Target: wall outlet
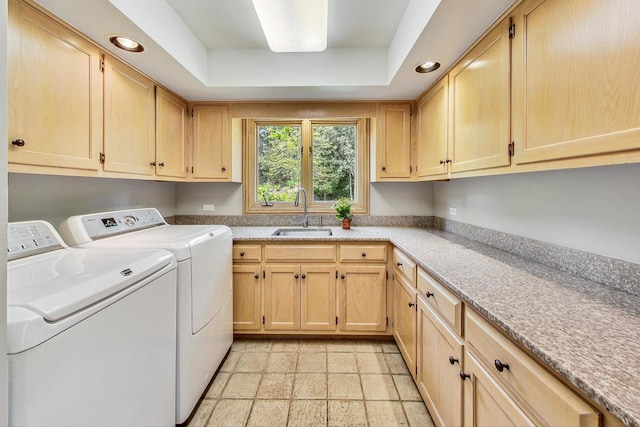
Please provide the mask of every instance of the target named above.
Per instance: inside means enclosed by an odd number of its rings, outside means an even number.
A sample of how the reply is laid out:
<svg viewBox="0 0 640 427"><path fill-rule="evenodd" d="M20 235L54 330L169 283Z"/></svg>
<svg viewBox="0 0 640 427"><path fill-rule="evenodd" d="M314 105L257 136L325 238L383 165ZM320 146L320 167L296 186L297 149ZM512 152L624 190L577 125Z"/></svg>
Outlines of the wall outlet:
<svg viewBox="0 0 640 427"><path fill-rule="evenodd" d="M450 207L449 210L449 214L452 216L456 216L457 214L457 208L453 207Z"/></svg>
<svg viewBox="0 0 640 427"><path fill-rule="evenodd" d="M214 204L203 204L202 209L206 212L213 212L214 210Z"/></svg>

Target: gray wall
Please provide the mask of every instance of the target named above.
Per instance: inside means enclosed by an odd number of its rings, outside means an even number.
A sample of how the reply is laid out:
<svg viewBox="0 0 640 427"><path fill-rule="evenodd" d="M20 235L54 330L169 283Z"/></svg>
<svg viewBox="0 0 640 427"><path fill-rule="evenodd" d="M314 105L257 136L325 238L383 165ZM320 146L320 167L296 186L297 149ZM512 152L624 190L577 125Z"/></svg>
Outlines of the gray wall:
<svg viewBox="0 0 640 427"><path fill-rule="evenodd" d="M242 185L235 183L178 183L176 187L176 214L181 215L242 215ZM370 215L388 216L403 215L409 215L428 216L433 215L433 183L372 183L370 187ZM214 212L202 212L202 205L205 204L214 204L215 208Z"/></svg>
<svg viewBox="0 0 640 427"><path fill-rule="evenodd" d="M175 214L175 183L135 180L54 176L11 173L9 177L9 218L10 222L38 219L47 220L57 227L61 221L70 216L79 214L140 207L157 207L164 216L171 216Z"/></svg>
<svg viewBox="0 0 640 427"><path fill-rule="evenodd" d="M0 151L0 237L4 247L0 255L0 291L0 319L6 319L7 277L6 252L7 212L7 159L6 144L2 144ZM0 1L0 140L7 140L7 52L7 1ZM7 334L6 327L6 321L0 321L0 425L7 425L8 421L8 368L6 338Z"/></svg>
<svg viewBox="0 0 640 427"><path fill-rule="evenodd" d="M435 215L492 229L640 264L640 164L614 166L460 179L435 183L434 194ZM450 206L457 208L457 215L452 217L449 213Z"/></svg>

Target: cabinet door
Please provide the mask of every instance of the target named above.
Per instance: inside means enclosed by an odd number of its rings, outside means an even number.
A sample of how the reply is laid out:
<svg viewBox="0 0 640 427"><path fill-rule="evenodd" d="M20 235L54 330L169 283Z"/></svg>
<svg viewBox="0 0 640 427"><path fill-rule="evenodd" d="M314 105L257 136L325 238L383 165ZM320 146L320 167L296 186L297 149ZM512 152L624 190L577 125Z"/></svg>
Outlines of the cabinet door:
<svg viewBox="0 0 640 427"><path fill-rule="evenodd" d="M463 385L459 373L462 368L461 362L463 358L463 344L460 338L448 328L431 307L420 297L418 301L418 337L417 360L418 368L416 381L420 392L437 426L462 426L463 404Z"/></svg>
<svg viewBox="0 0 640 427"><path fill-rule="evenodd" d="M449 162L448 153L448 75L435 84L418 102L417 109L417 118L416 165L416 175L420 178L442 175L446 177Z"/></svg>
<svg viewBox="0 0 640 427"><path fill-rule="evenodd" d="M259 330L261 326L261 269L260 265L233 265L233 324L234 330Z"/></svg>
<svg viewBox="0 0 640 427"><path fill-rule="evenodd" d="M104 73L105 106L104 117L104 171L144 175L150 175L154 174L155 152L155 87L152 81L125 64L111 57L106 57Z"/></svg>
<svg viewBox="0 0 640 427"><path fill-rule="evenodd" d="M275 265L265 267L264 300L265 330L296 330L300 329L300 267L297 265Z"/></svg>
<svg viewBox="0 0 640 427"><path fill-rule="evenodd" d="M640 11L637 0L526 0L513 12L516 29L513 49L514 115L514 135L517 164L622 151L640 148L640 47Z"/></svg>
<svg viewBox="0 0 640 427"><path fill-rule="evenodd" d="M464 382L464 421L463 425L476 427L515 426L535 426L534 422L530 420L505 392L501 387L479 363L470 352L466 351L464 362L464 373L470 376Z"/></svg>
<svg viewBox="0 0 640 427"><path fill-rule="evenodd" d="M300 278L301 288L301 330L335 330L337 326L336 323L336 269L335 265L330 266L326 265L308 265L302 265Z"/></svg>
<svg viewBox="0 0 640 427"><path fill-rule="evenodd" d="M403 277L396 273L395 278L393 325L393 336L413 377L416 373L416 302L416 290L410 285L406 281Z"/></svg>
<svg viewBox="0 0 640 427"><path fill-rule="evenodd" d="M156 87L156 160L155 173L159 176L178 177L182 178L186 177L186 116L187 106L184 101L160 87Z"/></svg>
<svg viewBox="0 0 640 427"><path fill-rule="evenodd" d="M376 175L378 179L393 178L411 178L411 173L410 167L411 163L411 123L410 119L411 111L410 105L406 104L384 104L379 106L377 140L376 144L377 156Z"/></svg>
<svg viewBox="0 0 640 427"><path fill-rule="evenodd" d="M8 35L8 158L9 163L92 170L98 170L100 166L99 152L102 146L103 110L102 75L100 71L101 55L97 48L21 1L13 0L9 4ZM25 145L19 146L20 142L11 143L21 139Z"/></svg>
<svg viewBox="0 0 640 427"><path fill-rule="evenodd" d="M201 178L218 179L224 181L230 180L231 174L231 141L228 106L194 106L193 111L193 178Z"/></svg>
<svg viewBox="0 0 640 427"><path fill-rule="evenodd" d="M339 285L339 304L340 308L339 323L340 329L344 331L385 331L387 323L386 312L386 266L342 266L340 274Z"/></svg>
<svg viewBox="0 0 640 427"><path fill-rule="evenodd" d="M509 147L510 141L510 100L510 55L509 20L505 19L470 51L452 70L449 75L449 126L451 173L510 165Z"/></svg>

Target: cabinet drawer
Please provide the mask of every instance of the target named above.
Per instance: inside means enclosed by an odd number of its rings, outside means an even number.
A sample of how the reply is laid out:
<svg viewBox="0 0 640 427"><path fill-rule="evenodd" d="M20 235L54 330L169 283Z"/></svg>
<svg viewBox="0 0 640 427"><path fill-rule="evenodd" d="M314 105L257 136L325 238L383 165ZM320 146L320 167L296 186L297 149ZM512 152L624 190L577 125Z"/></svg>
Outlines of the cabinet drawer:
<svg viewBox="0 0 640 427"><path fill-rule="evenodd" d="M261 245L258 244L254 245L241 245L233 245L233 262L260 262L262 258L261 253Z"/></svg>
<svg viewBox="0 0 640 427"><path fill-rule="evenodd" d="M549 425L580 426L599 426L599 414L534 360L505 337L477 314L468 310L466 314L465 332L468 344L475 349L481 360L486 364L491 375L504 384L506 389L524 410L530 413L542 423Z"/></svg>
<svg viewBox="0 0 640 427"><path fill-rule="evenodd" d="M340 245L340 254L339 256L340 262L387 262L387 245Z"/></svg>
<svg viewBox="0 0 640 427"><path fill-rule="evenodd" d="M299 261L324 261L335 262L337 249L335 245L293 245L265 245L264 257L266 262Z"/></svg>
<svg viewBox="0 0 640 427"><path fill-rule="evenodd" d="M393 254L394 258L393 261L395 270L403 275L407 279L411 285L415 286L416 268L416 263L412 261L409 257L395 247Z"/></svg>
<svg viewBox="0 0 640 427"><path fill-rule="evenodd" d="M426 301L449 325L460 336L462 336L462 301L445 288L426 272L422 268L418 268L417 275L417 286L419 293Z"/></svg>

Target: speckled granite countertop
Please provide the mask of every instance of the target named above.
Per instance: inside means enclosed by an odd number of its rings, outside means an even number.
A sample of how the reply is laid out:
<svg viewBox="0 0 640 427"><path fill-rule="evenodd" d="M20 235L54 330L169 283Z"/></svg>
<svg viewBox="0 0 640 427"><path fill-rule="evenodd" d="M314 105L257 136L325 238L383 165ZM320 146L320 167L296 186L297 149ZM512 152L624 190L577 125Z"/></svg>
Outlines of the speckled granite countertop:
<svg viewBox="0 0 640 427"><path fill-rule="evenodd" d="M553 369L627 425L640 427L640 298L548 267L443 231L432 229L381 227L355 227L348 231L332 226L333 237L272 237L271 233L280 227L267 227L231 227L235 241L389 241L410 256L423 268L450 288L468 304L494 322L497 326L543 360Z"/></svg>

